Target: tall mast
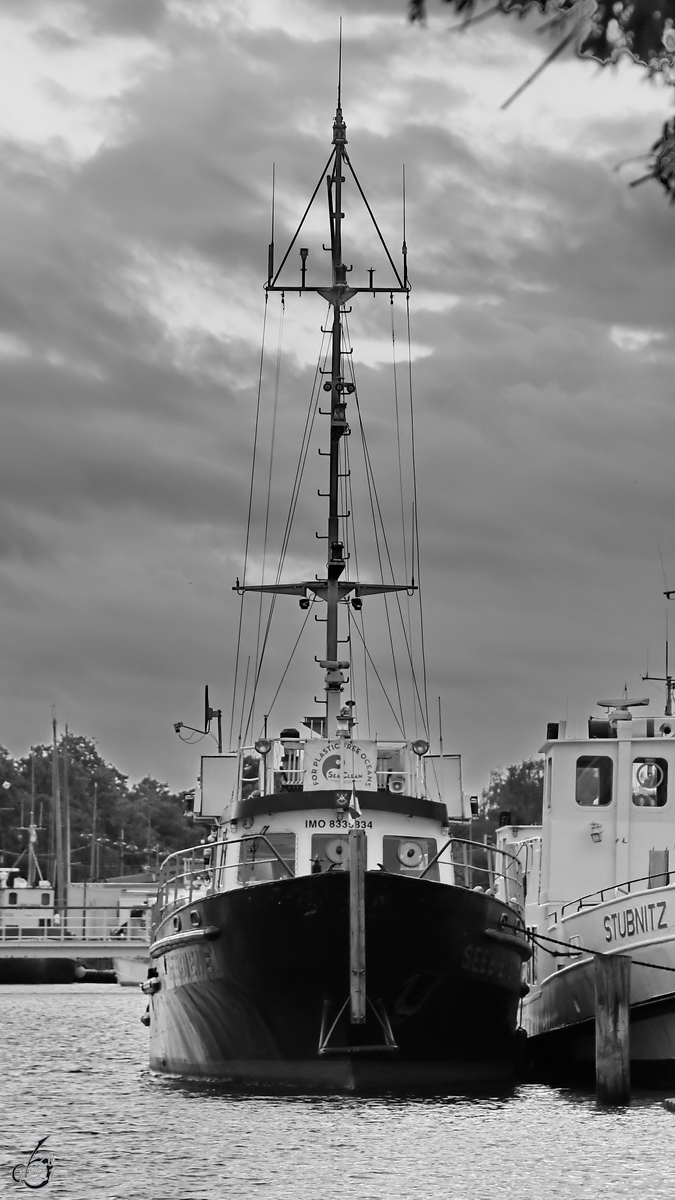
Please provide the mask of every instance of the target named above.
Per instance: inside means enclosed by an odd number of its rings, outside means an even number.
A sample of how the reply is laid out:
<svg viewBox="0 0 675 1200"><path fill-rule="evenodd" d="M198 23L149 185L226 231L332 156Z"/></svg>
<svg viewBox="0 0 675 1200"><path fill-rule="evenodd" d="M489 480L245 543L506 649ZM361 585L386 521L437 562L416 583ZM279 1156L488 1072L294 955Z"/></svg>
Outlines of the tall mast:
<svg viewBox="0 0 675 1200"><path fill-rule="evenodd" d="M346 397L355 391L355 383L345 381L343 374L342 319L345 304L358 293L407 293L409 288L405 245L403 275L396 267L348 156L346 130L341 105L341 44L336 113L333 123L332 152L325 169L328 198L330 239L331 271L331 286L309 284L306 277L309 249L299 249L301 263L299 284L281 280L285 266L324 178L322 173L299 225L278 268L274 269L274 244L270 244L266 292L313 292L323 297L333 308L330 380L324 380L323 389L330 394L330 432L327 540L327 578L316 577L296 583L252 584L237 582L234 590L240 595L251 592L298 596L301 607L308 608L312 598L326 603L326 657L319 662L325 673L326 718L325 736L335 737L346 671L351 663L339 658L338 602L352 599L360 608L363 597L401 591L415 591L415 584L367 583L343 578L346 562L339 524L340 441L350 432L346 416ZM374 285L374 269L368 269L368 281L347 284L348 269L342 258L342 186L345 181L344 170L349 172L364 203L392 271L392 282L384 286Z"/></svg>
<svg viewBox="0 0 675 1200"><path fill-rule="evenodd" d="M338 510L340 441L348 432L342 374L342 317L343 289L346 285L346 269L342 261L342 176L344 148L346 144L346 128L341 108L340 90L338 86L338 100L333 127L333 143L335 150L332 176L327 177L331 234L333 324L332 331L330 444L328 537L327 588L326 594L327 610L325 676L327 734L334 737L344 679L342 671L350 664L338 660L338 606L339 596L338 581L345 568L344 547L339 537L339 515Z"/></svg>
<svg viewBox="0 0 675 1200"><path fill-rule="evenodd" d="M59 770L59 761L57 735L57 724L55 714L52 720L53 735L52 758L52 784L53 816L55 832L56 864L55 899L57 912L65 913L67 902L67 884L65 870Z"/></svg>

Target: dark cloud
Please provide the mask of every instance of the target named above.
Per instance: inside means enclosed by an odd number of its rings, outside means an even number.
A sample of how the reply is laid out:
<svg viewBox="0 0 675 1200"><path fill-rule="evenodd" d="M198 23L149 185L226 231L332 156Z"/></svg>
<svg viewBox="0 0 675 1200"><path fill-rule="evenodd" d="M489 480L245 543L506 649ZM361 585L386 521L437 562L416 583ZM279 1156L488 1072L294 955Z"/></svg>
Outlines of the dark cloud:
<svg viewBox="0 0 675 1200"><path fill-rule="evenodd" d="M34 79L37 97L51 67L63 92L50 93L64 125L57 138L38 120L9 130L0 154L0 584L3 596L0 740L17 752L48 733L50 703L132 776L151 772L181 787L191 783L197 759L173 738L172 721L197 715L202 684L229 711L240 608L230 589L243 568L270 211L271 165L277 163L277 253L281 254L331 149L338 9L345 14L344 97L351 157L393 251L401 239L401 163L406 163L421 546L431 709L442 694L446 741L464 752L467 785L478 789L491 767L536 751L546 720L587 710L597 694L639 677L649 639L654 661L663 632L659 543L675 584L672 472L672 212L651 185L631 192L613 165L653 140L654 115L626 104L626 76L616 74L616 113L590 111L572 121L567 65L551 72L505 116L496 112L516 69L529 73L533 24L451 42L440 19L416 31L387 0L343 0L267 12L255 6L192 9L187 5L109 2L77 8L28 3L0 6L44 57ZM279 302L270 300L248 571L261 577L272 425L276 430L265 578L273 578L314 371L322 311L287 295L275 424ZM393 530L400 506L389 305L362 298L350 318L362 412L397 579L410 573L410 549ZM324 512L317 507L326 430L319 416L285 568L289 579L322 571ZM318 693L321 629L310 620L270 724L297 723ZM275 610L256 718L267 710L304 617L293 600L280 600ZM378 559L352 401L352 508L362 517L349 569L377 579ZM346 186L352 278L386 266L350 183ZM369 645L389 686L392 682L384 604L375 600L363 610ZM405 310L395 307L401 444L409 444ZM390 712L370 677L371 731L391 728ZM323 270L322 234L313 215L307 229L311 271ZM245 611L246 651L254 657L259 608ZM411 513L410 464L403 466L404 511ZM543 136L538 103L550 107L550 130ZM398 609L389 610L405 665ZM357 648L352 672L363 687L363 659ZM58 72L72 62L71 91Z"/></svg>

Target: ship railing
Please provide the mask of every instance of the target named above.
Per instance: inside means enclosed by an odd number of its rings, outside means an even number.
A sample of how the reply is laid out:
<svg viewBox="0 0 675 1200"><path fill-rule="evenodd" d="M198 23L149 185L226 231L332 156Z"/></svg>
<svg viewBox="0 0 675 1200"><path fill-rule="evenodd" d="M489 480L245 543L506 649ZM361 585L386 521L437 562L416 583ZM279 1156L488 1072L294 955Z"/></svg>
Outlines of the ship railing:
<svg viewBox="0 0 675 1200"><path fill-rule="evenodd" d="M467 839L451 837L429 862L418 878L423 878L449 849L455 885L472 890L483 885L483 890L496 894L498 887L498 881L502 881L507 900L520 907L524 906L525 894L522 865L517 857L510 852ZM487 865L483 866L475 861L476 856L475 851L487 856ZM501 856L501 865L506 869L500 871L494 863Z"/></svg>
<svg viewBox="0 0 675 1200"><path fill-rule="evenodd" d="M265 835L259 833L202 844L170 855L161 865L157 888L157 899L154 914L156 924L177 907L189 904L194 900L224 890L225 872L233 868L248 867L256 869L268 865L281 868L285 875L291 878L295 875L294 870ZM253 857L249 860L242 860L240 855L230 857L230 861L226 861L228 848L247 843L263 843L272 856L265 858Z"/></svg>
<svg viewBox="0 0 675 1200"><path fill-rule="evenodd" d="M605 902L605 899L617 899L624 895L630 895L633 889L639 884L646 884L652 889L669 885L670 875L669 871L659 871L646 876L632 879L621 883L609 885L592 893L587 894L572 901L566 902L561 909L561 918L565 915L565 909L573 909L578 912L587 907L594 907ZM655 883L656 879L663 880L663 883ZM637 891L644 891L646 888L638 888Z"/></svg>
<svg viewBox="0 0 675 1200"><path fill-rule="evenodd" d="M22 905L20 909L4 908L0 911L0 942L35 941L65 941L106 942L113 946L121 941L136 941L147 944L150 936L151 909L141 917L130 918L112 909L93 906L69 906L46 913L42 905Z"/></svg>

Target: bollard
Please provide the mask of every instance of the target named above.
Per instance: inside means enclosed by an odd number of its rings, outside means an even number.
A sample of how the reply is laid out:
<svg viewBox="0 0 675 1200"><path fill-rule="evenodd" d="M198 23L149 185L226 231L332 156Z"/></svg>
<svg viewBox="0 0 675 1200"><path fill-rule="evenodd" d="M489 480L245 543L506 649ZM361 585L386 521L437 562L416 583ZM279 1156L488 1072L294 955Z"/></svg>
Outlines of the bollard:
<svg viewBox="0 0 675 1200"><path fill-rule="evenodd" d="M595 984L595 1045L596 1091L598 1103L606 1105L626 1105L630 1099L630 978L631 960L629 956L596 953L594 960Z"/></svg>
<svg viewBox="0 0 675 1200"><path fill-rule="evenodd" d="M350 962L350 1023L355 1024L363 1024L366 1019L365 941L365 879L367 844L365 831L353 829L349 832L349 874Z"/></svg>

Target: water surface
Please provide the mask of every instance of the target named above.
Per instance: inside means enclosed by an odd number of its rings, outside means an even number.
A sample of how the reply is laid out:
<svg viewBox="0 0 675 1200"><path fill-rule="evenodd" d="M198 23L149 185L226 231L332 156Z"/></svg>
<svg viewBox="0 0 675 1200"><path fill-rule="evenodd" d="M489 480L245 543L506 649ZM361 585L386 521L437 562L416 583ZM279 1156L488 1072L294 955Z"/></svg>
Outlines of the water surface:
<svg viewBox="0 0 675 1200"><path fill-rule="evenodd" d="M535 1086L520 1087L511 1096L490 1098L274 1098L229 1096L209 1087L193 1088L154 1079L147 1073L147 1030L139 1023L146 1001L137 990L103 985L0 987L3 1119L0 1125L0 1197L37 1194L12 1181L12 1166L26 1160L41 1137L56 1162L50 1183L38 1193L41 1198L128 1200L333 1200L551 1200L608 1197L619 1200L674 1200L675 1115L662 1108L663 1093L637 1094L628 1110L600 1111L591 1095Z"/></svg>

